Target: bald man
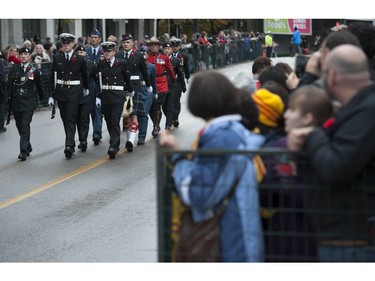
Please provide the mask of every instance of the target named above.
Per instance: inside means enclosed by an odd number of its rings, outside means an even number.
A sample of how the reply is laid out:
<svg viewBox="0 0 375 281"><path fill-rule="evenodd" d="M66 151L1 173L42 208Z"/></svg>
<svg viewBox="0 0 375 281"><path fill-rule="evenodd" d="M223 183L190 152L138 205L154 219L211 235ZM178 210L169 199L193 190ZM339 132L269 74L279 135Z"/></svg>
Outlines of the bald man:
<svg viewBox="0 0 375 281"><path fill-rule="evenodd" d="M320 87L322 80L322 66L329 52L339 45L348 44L360 47L360 44L358 39L355 35L350 32L346 30L340 30L342 31L332 32L325 38L319 51L314 53L311 56L306 64L304 73L299 82L298 87L299 87L315 83Z"/></svg>
<svg viewBox="0 0 375 281"><path fill-rule="evenodd" d="M345 44L335 48L328 54L322 68L325 86L328 93L332 99L340 102L342 106L326 124L325 128L315 128L311 127L292 130L288 135L288 145L291 150L296 151L304 150L309 160L310 170L312 174L310 183L314 184L308 202L311 208L324 211L320 214L315 214L312 218L313 225L319 230L319 234L324 234L324 238L319 240L318 254L321 261L375 261L375 250L369 247L372 237L369 232L375 230L374 222L375 216L375 84L371 83L368 64L366 56L360 48L352 45ZM323 213L329 209L330 213Z"/></svg>

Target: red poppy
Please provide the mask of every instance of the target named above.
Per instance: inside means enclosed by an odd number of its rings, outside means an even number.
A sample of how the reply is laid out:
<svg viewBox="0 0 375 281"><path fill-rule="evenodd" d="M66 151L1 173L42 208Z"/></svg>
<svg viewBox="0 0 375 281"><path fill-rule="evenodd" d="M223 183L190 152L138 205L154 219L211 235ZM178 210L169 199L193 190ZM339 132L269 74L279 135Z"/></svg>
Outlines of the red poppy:
<svg viewBox="0 0 375 281"><path fill-rule="evenodd" d="M76 57L74 55L71 59L72 62L73 60L73 63L76 59Z"/></svg>
<svg viewBox="0 0 375 281"><path fill-rule="evenodd" d="M129 56L133 58L134 57L134 53L130 53L132 54Z"/></svg>
<svg viewBox="0 0 375 281"><path fill-rule="evenodd" d="M120 66L119 65L119 62L117 61L116 60L113 66L116 67Z"/></svg>
<svg viewBox="0 0 375 281"><path fill-rule="evenodd" d="M331 127L336 121L333 117L332 117L328 119L324 122L323 127L327 129Z"/></svg>

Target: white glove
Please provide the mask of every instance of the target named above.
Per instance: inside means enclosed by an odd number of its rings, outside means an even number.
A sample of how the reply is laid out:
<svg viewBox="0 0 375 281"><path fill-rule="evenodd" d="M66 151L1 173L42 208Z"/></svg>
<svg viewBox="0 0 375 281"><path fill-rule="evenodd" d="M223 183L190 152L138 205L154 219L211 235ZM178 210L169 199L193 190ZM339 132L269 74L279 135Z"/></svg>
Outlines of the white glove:
<svg viewBox="0 0 375 281"><path fill-rule="evenodd" d="M186 79L186 84L189 84L189 79Z"/></svg>
<svg viewBox="0 0 375 281"><path fill-rule="evenodd" d="M127 95L127 96L132 97L133 97L135 93L133 90L132 92L128 92Z"/></svg>
<svg viewBox="0 0 375 281"><path fill-rule="evenodd" d="M95 103L97 107L100 107L101 106L101 102L100 98L96 98L96 103Z"/></svg>
<svg viewBox="0 0 375 281"><path fill-rule="evenodd" d="M150 94L154 93L153 92L153 88L154 87L151 86L147 87L147 92Z"/></svg>
<svg viewBox="0 0 375 281"><path fill-rule="evenodd" d="M54 105L54 99L51 97L49 97L48 102L49 105L52 106Z"/></svg>
<svg viewBox="0 0 375 281"><path fill-rule="evenodd" d="M89 95L89 89L83 89L83 96L85 97Z"/></svg>

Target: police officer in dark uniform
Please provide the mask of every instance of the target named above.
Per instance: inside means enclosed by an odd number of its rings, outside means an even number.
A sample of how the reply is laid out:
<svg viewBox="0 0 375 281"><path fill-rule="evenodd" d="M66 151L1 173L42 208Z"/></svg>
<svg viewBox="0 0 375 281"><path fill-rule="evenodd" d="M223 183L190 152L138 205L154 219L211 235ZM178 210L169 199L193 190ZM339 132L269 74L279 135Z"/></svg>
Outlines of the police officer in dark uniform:
<svg viewBox="0 0 375 281"><path fill-rule="evenodd" d="M79 138L79 142L78 148L84 153L87 149L87 140L89 131L90 121L90 115L93 110L95 103L96 92L95 91L95 85L96 65L94 62L87 60L87 54L85 48L82 46L78 46L75 50L76 53L84 57L86 61L89 78L89 94L85 96L83 94L80 99L79 104L77 115L77 129Z"/></svg>
<svg viewBox="0 0 375 281"><path fill-rule="evenodd" d="M146 85L148 93L152 95L153 89L151 86L147 68L146 60L141 53L133 51L134 44L134 40L131 34L124 34L122 37L122 41L123 51L117 53L114 57L124 59L128 70L129 71L131 83L135 94L133 98L133 111L129 117L123 117L123 129L127 134L126 148L128 152L132 152L139 125L144 124L144 119L147 120L143 104L142 93L142 84Z"/></svg>
<svg viewBox="0 0 375 281"><path fill-rule="evenodd" d="M75 151L75 142L76 122L79 103L82 97L89 95L89 81L86 60L81 56L74 53L73 48L76 37L69 33L63 33L59 36L63 46L63 53L56 55L52 63L49 81L49 89L50 93L49 104L54 105L54 99L57 100L61 118L63 122L66 137L64 153L66 158L70 159Z"/></svg>
<svg viewBox="0 0 375 281"><path fill-rule="evenodd" d="M165 73L167 77L169 90L168 91L165 103L161 106L166 117L165 129L170 130L173 123L175 100L179 90L182 89L183 92L186 92L186 86L184 76L182 72L180 59L176 55L176 57L173 56L173 52L171 43L164 43L163 46L164 53L170 58L173 68L175 74L177 79L172 79L167 71Z"/></svg>
<svg viewBox="0 0 375 281"><path fill-rule="evenodd" d="M173 51L173 57L177 57L180 61L180 66L183 72L184 78L186 78L186 82L186 83L181 83L178 83L177 86L174 102L174 107L173 105L174 110L173 115L173 124L174 128L179 126L179 122L178 118L181 111L181 103L180 101L181 97L181 93L185 93L186 91L186 84L187 83L189 83L190 75L190 73L188 61L188 56L185 54L180 52L181 46L181 39L177 38L173 36L170 41Z"/></svg>
<svg viewBox="0 0 375 281"><path fill-rule="evenodd" d="M18 157L21 161L25 161L26 157L30 155L32 148L30 141L30 125L34 111L35 111L37 103L37 97L41 100L44 95L41 80L41 73L36 67L30 64L31 60L31 49L26 47L22 47L19 52L21 61L21 64L14 64L8 74L8 78L6 84L6 91L9 98L8 102L10 107L8 110L12 110L16 124L17 129L20 136L20 153ZM37 91L38 96L36 94Z"/></svg>
<svg viewBox="0 0 375 281"><path fill-rule="evenodd" d="M115 52L116 43L107 41L101 44L104 52L104 58L98 65L98 73L96 83L98 95L96 99L96 105L101 106L101 110L104 115L110 137L110 145L108 151L109 159L114 159L119 150L120 144L121 129L120 128L120 121L126 96L133 96L134 92L130 80L130 76L126 66L125 60L119 58L115 58Z"/></svg>

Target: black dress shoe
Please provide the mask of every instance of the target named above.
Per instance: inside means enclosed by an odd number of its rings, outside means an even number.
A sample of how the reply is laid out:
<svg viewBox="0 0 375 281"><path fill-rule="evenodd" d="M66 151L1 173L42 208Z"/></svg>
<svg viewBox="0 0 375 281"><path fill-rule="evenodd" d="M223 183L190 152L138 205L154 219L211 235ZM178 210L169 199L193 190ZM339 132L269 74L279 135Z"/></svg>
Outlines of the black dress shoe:
<svg viewBox="0 0 375 281"><path fill-rule="evenodd" d="M6 127L2 127L1 129L0 127L0 133L6 132L7 130L7 128Z"/></svg>
<svg viewBox="0 0 375 281"><path fill-rule="evenodd" d="M85 152L87 149L87 142L80 142L80 145L79 143L78 147L82 152Z"/></svg>
<svg viewBox="0 0 375 281"><path fill-rule="evenodd" d="M93 137L93 139L94 145L98 145L100 141L100 138L98 137Z"/></svg>
<svg viewBox="0 0 375 281"><path fill-rule="evenodd" d="M156 138L158 135L160 130L160 126L154 126L153 129L152 133L151 133L154 138Z"/></svg>
<svg viewBox="0 0 375 281"><path fill-rule="evenodd" d="M108 151L109 158L111 159L115 159L116 153L117 155L117 150L113 148L110 148Z"/></svg>
<svg viewBox="0 0 375 281"><path fill-rule="evenodd" d="M178 120L174 120L173 122L173 126L177 128L179 125L179 121Z"/></svg>
<svg viewBox="0 0 375 281"><path fill-rule="evenodd" d="M69 147L67 146L64 151L65 156L67 159L71 159L72 156L75 151L76 150L72 147Z"/></svg>
<svg viewBox="0 0 375 281"><path fill-rule="evenodd" d="M128 141L127 140L125 147L126 148L128 152L132 152L133 150L133 146L132 142Z"/></svg>
<svg viewBox="0 0 375 281"><path fill-rule="evenodd" d="M137 145L140 146L141 146L145 144L145 140L141 139L140 138L137 142Z"/></svg>
<svg viewBox="0 0 375 281"><path fill-rule="evenodd" d="M32 153L32 148L29 148L26 153L26 156L30 156L31 151Z"/></svg>
<svg viewBox="0 0 375 281"><path fill-rule="evenodd" d="M21 152L18 156L18 159L22 160L20 161L25 161L26 159L26 154L22 153Z"/></svg>

